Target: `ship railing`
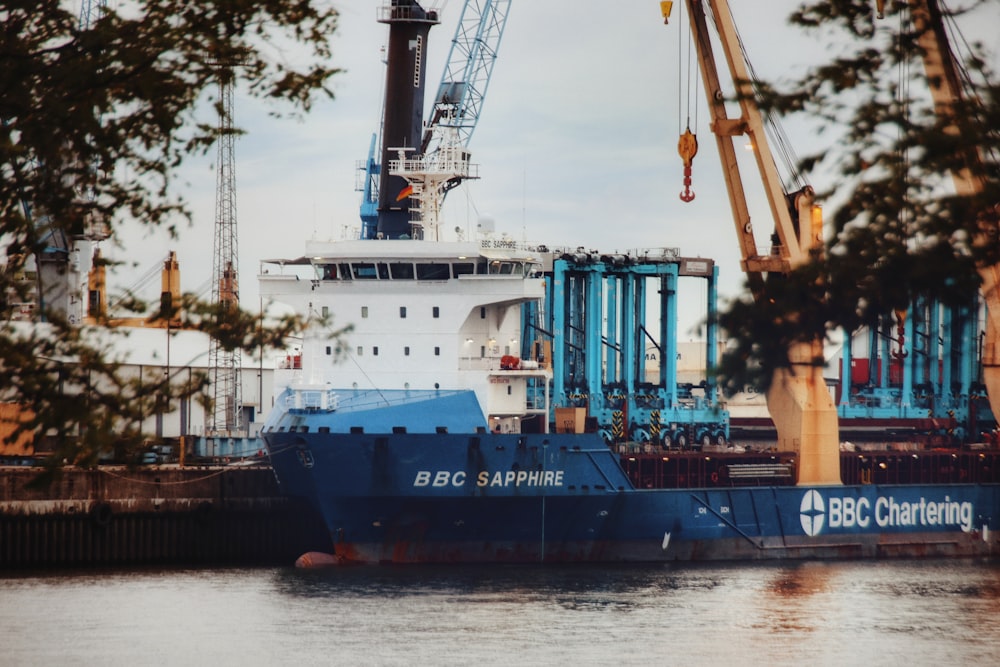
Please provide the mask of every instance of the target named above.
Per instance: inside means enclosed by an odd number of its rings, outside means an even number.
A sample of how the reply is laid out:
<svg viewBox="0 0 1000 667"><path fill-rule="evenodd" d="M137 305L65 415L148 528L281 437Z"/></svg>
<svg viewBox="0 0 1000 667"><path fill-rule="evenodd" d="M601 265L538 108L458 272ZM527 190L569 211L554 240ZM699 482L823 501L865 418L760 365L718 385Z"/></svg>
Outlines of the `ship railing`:
<svg viewBox="0 0 1000 667"><path fill-rule="evenodd" d="M339 398L334 390L327 388L317 388L313 387L297 388L292 387L286 399L286 408L291 412L332 412L336 410L339 404Z"/></svg>
<svg viewBox="0 0 1000 667"><path fill-rule="evenodd" d="M393 3L376 8L377 12L377 21L381 23L389 23L395 21L403 21L420 22L434 24L439 23L438 14L436 10L432 9L425 11L421 9L417 12L413 6L397 5Z"/></svg>
<svg viewBox="0 0 1000 667"><path fill-rule="evenodd" d="M551 375L551 370L548 365L535 362L526 362L518 358L518 367L511 367L511 362L507 361L508 355L483 357L477 356L459 356L459 370L487 371L492 374L512 376L547 377Z"/></svg>
<svg viewBox="0 0 1000 667"><path fill-rule="evenodd" d="M538 396L531 396L529 395L525 402L525 409L529 412L543 414L547 414L546 403L544 395Z"/></svg>
<svg viewBox="0 0 1000 667"><path fill-rule="evenodd" d="M500 361L499 357L494 358L488 357L468 356L459 358L459 370L489 371L494 371L499 370L500 365Z"/></svg>

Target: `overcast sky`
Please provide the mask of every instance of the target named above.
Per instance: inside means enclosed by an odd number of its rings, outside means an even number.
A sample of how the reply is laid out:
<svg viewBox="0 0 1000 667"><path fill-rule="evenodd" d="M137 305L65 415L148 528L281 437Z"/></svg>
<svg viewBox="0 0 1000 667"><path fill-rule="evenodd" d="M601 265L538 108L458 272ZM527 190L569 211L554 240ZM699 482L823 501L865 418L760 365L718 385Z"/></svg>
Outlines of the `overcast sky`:
<svg viewBox="0 0 1000 667"><path fill-rule="evenodd" d="M676 246L684 256L712 257L721 267L721 298L737 295L742 287L738 247L714 140L709 129L703 93L686 73L697 68L687 61L687 18L676 1L670 25L663 25L657 1L514 0L484 107L469 149L482 177L448 194L446 228L473 229L480 215L494 219L497 231L552 247L585 247L605 252ZM341 238L359 227L355 163L364 158L380 119L383 79L381 54L388 28L374 20L383 0L354 0L336 3L342 15L334 40L333 62L346 71L333 79L334 100L319 100L304 121L271 119L264 104L236 93L235 119L249 134L236 142L237 217L239 234L241 301L246 308L256 308L258 261L263 258L300 256L306 238ZM213 239L215 180L214 155L189 162L182 173L195 221L176 243L157 236L129 242L127 253L110 249L104 253L141 262L141 269L155 265L171 249L178 251L184 291L195 291L210 279ZM826 56L831 48L805 38L784 21L798 0L735 1L732 10L753 66L763 79L778 80L802 73L805 62ZM436 90L463 2L425 2L443 7L441 24L431 30L427 80L428 97ZM675 147L687 116L701 143L692 174L695 201L682 203L683 165ZM685 330L700 317L704 281L689 279L682 281ZM763 197L751 191L751 213L762 249L772 227ZM786 127L793 145L811 140ZM992 3L991 25L1000 25L999 3ZM756 188L755 172L744 170L744 183Z"/></svg>

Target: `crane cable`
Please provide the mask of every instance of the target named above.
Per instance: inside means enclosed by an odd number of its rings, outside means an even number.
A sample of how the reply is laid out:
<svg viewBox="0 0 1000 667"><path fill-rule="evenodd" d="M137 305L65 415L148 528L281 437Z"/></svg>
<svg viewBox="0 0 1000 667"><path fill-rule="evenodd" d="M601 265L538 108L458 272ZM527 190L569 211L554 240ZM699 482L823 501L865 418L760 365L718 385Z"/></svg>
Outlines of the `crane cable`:
<svg viewBox="0 0 1000 667"><path fill-rule="evenodd" d="M693 34L690 29L686 31L682 29L681 39L678 39L678 134L682 134L682 116L685 120L686 129L690 129L691 123L691 110L694 106L695 133L698 129L698 105L696 95L692 104L692 100L699 76L698 71L695 66L696 58L694 54ZM683 36L687 34L687 54L685 59ZM679 9L682 13L685 4L681 3ZM682 108L683 104L687 108Z"/></svg>
<svg viewBox="0 0 1000 667"><path fill-rule="evenodd" d="M124 292L111 299L107 307L109 313L113 312L127 303L138 298L137 295L153 284L156 279L161 276L163 262L170 258L167 256L153 264L146 272L133 281L131 285L125 288Z"/></svg>
<svg viewBox="0 0 1000 667"><path fill-rule="evenodd" d="M978 58L967 58L968 55L973 53L973 49L957 24L956 12L951 9L945 0L938 0L942 8L942 14L944 26L948 33L950 44L957 45L958 56L953 55L952 60L957 71L965 99L974 102L974 108L969 110L978 116L981 127L990 134L996 133L997 128L984 117L985 108L977 86L969 72L967 64L971 62L976 64L976 72L984 83L989 83L989 74L985 68L985 62ZM998 162L998 157L994 142L981 142L980 150L989 153L992 162Z"/></svg>
<svg viewBox="0 0 1000 667"><path fill-rule="evenodd" d="M691 116L693 81L692 70L694 64L692 31L681 31L682 37L678 40L678 131L679 135L678 146L678 152L683 161L684 169L684 189L679 196L682 201L688 203L694 200L695 194L691 188L691 175L693 159L697 153L698 148L697 135L691 131ZM686 126L684 131L680 132L680 126L682 114L682 98L686 103L685 118ZM687 33L687 58L685 59L683 51L683 36ZM695 130L698 130L698 106L695 100Z"/></svg>
<svg viewBox="0 0 1000 667"><path fill-rule="evenodd" d="M903 227L905 242L911 244L917 242L913 237L912 226L905 218L907 210L912 212L909 206L909 175L911 165L909 151L905 141L906 128L901 123L897 127L897 141L902 148L899 156L902 166L900 174L900 191L901 203L898 222ZM897 67L897 100L903 118L909 119L911 114L910 95L910 58L900 58ZM910 20L908 6L899 12L899 21L896 32L897 40L901 41L907 24ZM897 321L899 315L897 310Z"/></svg>
<svg viewBox="0 0 1000 667"><path fill-rule="evenodd" d="M765 132L771 145L771 151L784 168L790 182L785 184L786 193L800 189L809 185L798 167L799 159L792 148L792 144L776 116L768 110L760 109ZM760 90L760 80L748 56L746 48L738 27L734 25L734 29L740 52L746 67L750 82L755 93ZM709 12L709 19L714 22L714 16Z"/></svg>
<svg viewBox="0 0 1000 667"><path fill-rule="evenodd" d="M996 130L984 116L984 105L968 68L968 63L977 63L976 72L982 81L988 81L989 78L981 59L967 57L974 52L957 22L955 12L950 8L945 0L938 0L942 10L943 27L947 31L949 45L955 45L956 53L947 54L954 65L961 91L962 98L969 103L968 112L977 116L984 131L994 134ZM910 85L910 59L901 59L898 65L897 80L898 86L897 101L904 105L904 115L909 117ZM994 142L985 141L980 143L979 150L987 153L993 162L997 161L997 153ZM897 33L901 38L910 19L908 11L900 11ZM905 165L910 165L908 156L905 152L901 157ZM906 130L899 128L900 140ZM908 192L908 188L902 188L903 197ZM904 179L909 172L908 167L904 172Z"/></svg>

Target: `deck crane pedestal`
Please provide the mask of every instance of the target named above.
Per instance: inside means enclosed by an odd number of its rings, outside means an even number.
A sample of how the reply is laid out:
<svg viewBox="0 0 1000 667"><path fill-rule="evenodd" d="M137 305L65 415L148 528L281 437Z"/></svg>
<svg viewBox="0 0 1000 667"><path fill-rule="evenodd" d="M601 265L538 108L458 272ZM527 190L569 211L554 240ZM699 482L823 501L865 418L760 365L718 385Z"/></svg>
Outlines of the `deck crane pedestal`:
<svg viewBox="0 0 1000 667"><path fill-rule="evenodd" d="M737 86L741 113L739 118L728 118L702 0L686 0L712 120L712 130L716 139L742 254L742 264L755 298L762 298L767 275L778 276L805 262L812 250L821 246L822 222L818 207L813 207L813 192L808 187L790 197L784 192L766 136L760 111L754 102L746 66L740 51L734 23L727 0L713 0L710 7L733 82ZM838 418L835 405L823 377L823 340L795 343L789 351L790 368L776 370L767 397L767 405L777 432L779 450L794 451L799 455L798 484L836 485L841 483L840 471ZM736 156L733 138L746 134L752 144L779 241L771 253L763 256L758 252ZM788 202L793 202L794 215Z"/></svg>

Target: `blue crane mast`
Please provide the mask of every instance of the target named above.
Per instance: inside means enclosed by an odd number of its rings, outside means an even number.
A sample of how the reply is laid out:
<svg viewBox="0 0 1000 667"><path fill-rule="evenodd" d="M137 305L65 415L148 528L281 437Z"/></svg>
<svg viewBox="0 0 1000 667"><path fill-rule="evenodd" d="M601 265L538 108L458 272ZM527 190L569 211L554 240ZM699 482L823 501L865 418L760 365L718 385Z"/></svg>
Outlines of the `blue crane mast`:
<svg viewBox="0 0 1000 667"><path fill-rule="evenodd" d="M429 117L421 148L423 154L428 155L438 150L445 135L442 128L455 128L462 146L468 146L478 121L491 77L510 7L510 0L467 0L458 22L445 69Z"/></svg>
<svg viewBox="0 0 1000 667"><path fill-rule="evenodd" d="M107 0L83 0L81 3L79 18L79 28L86 29L90 27L95 19L107 8Z"/></svg>
<svg viewBox="0 0 1000 667"><path fill-rule="evenodd" d="M453 39L448 59L420 144L420 153L428 155L438 150L445 136L457 133L460 146L467 146L480 116L509 11L510 0L466 0ZM389 193L385 183L390 177L381 170L389 148L416 148L397 144L398 138L386 134L385 118L390 117L398 103L389 99L394 87L390 84L387 90L386 109L381 132L372 136L368 156L359 169L362 173L358 189L363 192L360 213L362 222L361 239L379 238L380 219L384 231L386 217L393 214L399 217L407 213L408 207L399 204L399 187L403 184L397 182ZM428 29L431 21L436 22L436 11L425 12L415 1L406 7L393 6L382 21L390 24L390 68L393 55L392 41L393 27L402 33L406 25L415 23ZM459 183L457 179L448 184L450 189Z"/></svg>

